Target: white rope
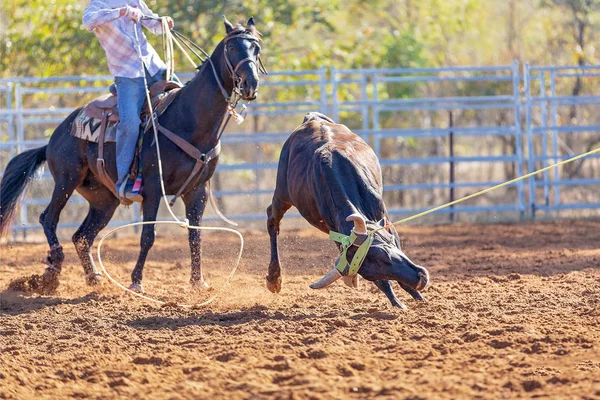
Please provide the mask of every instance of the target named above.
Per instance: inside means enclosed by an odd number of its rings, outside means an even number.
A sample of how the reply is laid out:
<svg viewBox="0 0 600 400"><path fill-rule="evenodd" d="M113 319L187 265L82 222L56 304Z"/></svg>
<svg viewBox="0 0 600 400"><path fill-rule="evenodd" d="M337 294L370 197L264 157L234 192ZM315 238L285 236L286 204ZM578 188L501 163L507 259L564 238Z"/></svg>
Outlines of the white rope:
<svg viewBox="0 0 600 400"><path fill-rule="evenodd" d="M103 272L108 278L112 282L122 289L140 298L162 305L167 303L131 290L114 279L107 271L102 261L101 254L101 249L105 239L112 234L122 229L135 226L158 224L175 224L185 229L220 231L235 233L240 238L240 246L238 256L233 268L230 274L222 286L217 290L215 294L205 301L201 303L193 304L176 304L181 307L199 307L207 305L213 302L228 284L234 275L238 268L241 260L244 244L243 236L236 230L230 228L191 226L187 218L180 220L174 213L167 198L164 183L158 133L153 115L154 114L142 58L141 49L136 27L134 27L134 32L136 40L138 55L142 63L142 74L144 81L144 85L146 92L146 99L149 106L150 117L152 124L157 153L159 177L162 194L162 197L166 205L167 209L174 221L148 221L132 223L115 228L103 236L98 245L97 252L98 260ZM170 47L172 53L172 35L167 35L171 42ZM165 27L165 23L163 19L163 30Z"/></svg>
<svg viewBox="0 0 600 400"><path fill-rule="evenodd" d="M101 254L101 248L106 238L118 231L129 227L154 224L162 224L179 225L178 221L147 221L145 222L140 222L127 224L116 228L112 230L102 237L99 243L97 252L98 260L103 272L111 282L123 290L132 294L142 299L161 305L167 304L166 302L153 298L129 289L113 278L106 269L102 261ZM215 293L215 294L203 302L191 304L177 304L177 306L186 308L201 307L205 306L213 302L221 293L231 280L236 273L241 260L244 244L243 235L235 229L216 227L209 227L189 226L186 228L191 229L217 231L224 231L236 234L240 240L240 245L238 255L233 268L230 273L225 282Z"/></svg>
<svg viewBox="0 0 600 400"><path fill-rule="evenodd" d="M160 19L163 35L163 44L165 53L164 55L166 62L167 67L166 76L166 81L171 81L173 77L174 73L175 65L174 60L173 43L172 34L167 21L165 17Z"/></svg>

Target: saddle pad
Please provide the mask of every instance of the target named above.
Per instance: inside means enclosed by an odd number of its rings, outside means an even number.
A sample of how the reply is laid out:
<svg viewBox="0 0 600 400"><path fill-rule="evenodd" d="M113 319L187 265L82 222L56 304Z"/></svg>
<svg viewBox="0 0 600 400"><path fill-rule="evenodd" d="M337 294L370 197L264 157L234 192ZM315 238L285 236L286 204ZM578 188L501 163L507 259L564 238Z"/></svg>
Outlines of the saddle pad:
<svg viewBox="0 0 600 400"><path fill-rule="evenodd" d="M83 107L72 124L71 135L80 139L96 143L98 143L99 138L101 121L87 116L84 108ZM112 122L109 122L106 129L105 142L116 142L116 123Z"/></svg>

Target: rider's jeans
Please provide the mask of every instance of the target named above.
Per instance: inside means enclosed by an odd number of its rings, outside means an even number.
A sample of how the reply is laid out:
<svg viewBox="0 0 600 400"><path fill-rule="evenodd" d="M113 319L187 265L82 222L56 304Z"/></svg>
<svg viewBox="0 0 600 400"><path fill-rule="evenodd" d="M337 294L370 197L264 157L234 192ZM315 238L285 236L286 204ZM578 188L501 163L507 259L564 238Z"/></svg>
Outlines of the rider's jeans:
<svg viewBox="0 0 600 400"><path fill-rule="evenodd" d="M118 178L116 185L118 188L122 182L126 179L134 156L141 123L140 115L146 96L143 77L135 78L117 77L115 79L117 93L117 97L120 120L117 126L116 139L117 164ZM153 76L149 76L149 72L145 69L148 86L165 78L165 71L161 70Z"/></svg>

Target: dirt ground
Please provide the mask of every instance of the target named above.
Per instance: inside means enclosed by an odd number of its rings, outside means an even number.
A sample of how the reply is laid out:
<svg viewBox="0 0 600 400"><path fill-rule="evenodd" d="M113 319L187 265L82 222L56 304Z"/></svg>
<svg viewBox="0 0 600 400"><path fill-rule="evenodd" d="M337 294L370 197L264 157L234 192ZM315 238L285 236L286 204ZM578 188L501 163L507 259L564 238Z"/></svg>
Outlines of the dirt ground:
<svg viewBox="0 0 600 400"><path fill-rule="evenodd" d="M362 280L359 290L352 290L339 283L323 291L312 291L307 285L326 272L335 256L333 244L315 230L282 231L281 248L284 276L282 293L274 296L263 285L269 256L268 235L255 231L245 232L246 246L240 270L219 299L207 308L190 310L169 306L157 307L120 291L107 281L93 290L86 286L71 243L64 243L66 258L61 284L56 295L43 297L7 290L10 281L42 272L46 246L41 244L3 244L0 255L0 399L113 398L152 399L208 398L386 398L395 399L462 398L523 398L600 399L600 221L564 220L551 223L410 227L401 229L405 252L415 261L429 268L433 284L425 294L429 303L416 303L397 286L397 294L409 307L409 311L394 310L372 284ZM144 280L147 292L171 301L194 301L212 293L192 295L186 282L189 277L185 234L160 234L149 258ZM204 236L205 273L210 283L217 288L230 270L237 241L233 236L214 234ZM108 239L105 262L110 273L126 284L137 252L137 237Z"/></svg>

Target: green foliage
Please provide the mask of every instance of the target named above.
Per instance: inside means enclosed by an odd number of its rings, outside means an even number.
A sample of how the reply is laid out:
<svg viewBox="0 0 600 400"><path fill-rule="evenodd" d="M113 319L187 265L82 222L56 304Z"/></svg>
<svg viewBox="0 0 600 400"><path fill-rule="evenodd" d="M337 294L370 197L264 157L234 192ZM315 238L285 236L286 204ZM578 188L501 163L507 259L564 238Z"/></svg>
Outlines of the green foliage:
<svg viewBox="0 0 600 400"><path fill-rule="evenodd" d="M210 51L223 36L222 15L226 15L233 22L245 22L252 14L265 37L264 57L271 70L297 70L331 66L347 68L374 67L406 67L508 64L516 57L535 64L554 63L570 64L584 53L589 63L595 60L594 41L599 20L600 0L533 0L497 2L476 0L359 0L335 1L267 0L263 1L177 0L162 1L148 0L149 6L160 15L170 15L176 20L176 28ZM14 0L1 2L0 70L3 77L32 75L107 74L104 54L93 34L83 28L81 22L82 13L88 2L84 0ZM587 23L585 48L578 49L572 26L579 21ZM149 34L152 43L161 48L159 38ZM177 65L187 67L186 61L178 54Z"/></svg>

